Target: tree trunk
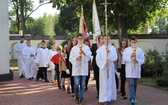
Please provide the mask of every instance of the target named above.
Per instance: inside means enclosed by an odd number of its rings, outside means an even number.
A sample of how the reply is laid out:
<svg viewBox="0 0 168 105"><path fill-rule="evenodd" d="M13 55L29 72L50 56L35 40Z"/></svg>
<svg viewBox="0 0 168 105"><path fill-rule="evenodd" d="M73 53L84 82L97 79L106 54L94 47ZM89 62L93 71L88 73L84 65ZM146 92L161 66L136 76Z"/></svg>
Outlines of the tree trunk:
<svg viewBox="0 0 168 105"><path fill-rule="evenodd" d="M20 25L19 12L19 8L18 10L19 6L19 3L17 3L17 5L16 9L17 7L16 12L16 22L17 28L17 32L18 34L20 29Z"/></svg>
<svg viewBox="0 0 168 105"><path fill-rule="evenodd" d="M120 43L120 42L122 38L126 38L127 40L128 37L127 28L125 16L124 18L123 15L118 15L117 22L118 20L118 26L117 24L118 30L118 37L119 43ZM119 45L120 45L120 44L119 44Z"/></svg>
<svg viewBox="0 0 168 105"><path fill-rule="evenodd" d="M25 8L24 7L24 1L22 0L20 0L20 8L21 22L21 28L24 36L26 33L26 27L25 22L26 24L26 19L24 13Z"/></svg>

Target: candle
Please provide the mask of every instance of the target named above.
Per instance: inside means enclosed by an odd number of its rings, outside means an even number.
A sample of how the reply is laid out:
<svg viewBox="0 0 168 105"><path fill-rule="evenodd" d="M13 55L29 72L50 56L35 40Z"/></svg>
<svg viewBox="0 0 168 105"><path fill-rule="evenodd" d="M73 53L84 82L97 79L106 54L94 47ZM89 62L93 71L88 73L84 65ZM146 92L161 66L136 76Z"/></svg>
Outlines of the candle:
<svg viewBox="0 0 168 105"><path fill-rule="evenodd" d="M133 48L133 52L135 55L135 57L131 58L134 60L134 66L133 70L136 70L136 61L135 63L136 60L136 47Z"/></svg>
<svg viewBox="0 0 168 105"><path fill-rule="evenodd" d="M133 53L136 55L136 51L136 47L133 48ZM136 56L135 57L133 57L133 60L136 60Z"/></svg>
<svg viewBox="0 0 168 105"><path fill-rule="evenodd" d="M79 47L79 57L82 58L82 44L80 44Z"/></svg>

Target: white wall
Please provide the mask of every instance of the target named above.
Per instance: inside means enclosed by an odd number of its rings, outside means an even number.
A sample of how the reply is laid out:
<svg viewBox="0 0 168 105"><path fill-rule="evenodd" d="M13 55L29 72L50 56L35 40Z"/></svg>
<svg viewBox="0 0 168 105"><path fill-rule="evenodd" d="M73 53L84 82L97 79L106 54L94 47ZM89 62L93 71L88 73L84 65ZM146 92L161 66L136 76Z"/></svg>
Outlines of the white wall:
<svg viewBox="0 0 168 105"><path fill-rule="evenodd" d="M147 51L149 49L154 49L155 47L159 50L158 51L162 52L166 52L166 46L168 43L168 39L138 39L138 43L137 43L139 47L143 49L145 51ZM17 55L13 49L14 49L15 45L18 41L14 40L12 40L10 41L11 49L11 54L12 52L11 57L11 59L17 59ZM41 40L33 40L31 41L34 48L36 49L38 48L38 44L39 44ZM109 41L111 42L109 43L114 43L116 47L120 46L118 44L118 40L114 39L113 39ZM57 45L59 45L65 40L56 40ZM93 43L92 39L91 42Z"/></svg>
<svg viewBox="0 0 168 105"><path fill-rule="evenodd" d="M10 40L10 50L11 54L10 59L17 59L17 55L15 51L15 47L16 43L20 40ZM33 47L37 50L37 48L38 48L41 41L42 40L31 40L31 43ZM60 45L62 42L63 41L65 40L58 40L56 41L57 45ZM44 40L47 41L49 40ZM26 40L25 41L26 43Z"/></svg>
<svg viewBox="0 0 168 105"><path fill-rule="evenodd" d="M8 13L8 0L1 0L0 5L0 11L1 9L0 16L1 16L0 19L0 74L5 74L9 73L9 50L10 52L9 48L10 44L9 46L9 22L8 18L9 20Z"/></svg>

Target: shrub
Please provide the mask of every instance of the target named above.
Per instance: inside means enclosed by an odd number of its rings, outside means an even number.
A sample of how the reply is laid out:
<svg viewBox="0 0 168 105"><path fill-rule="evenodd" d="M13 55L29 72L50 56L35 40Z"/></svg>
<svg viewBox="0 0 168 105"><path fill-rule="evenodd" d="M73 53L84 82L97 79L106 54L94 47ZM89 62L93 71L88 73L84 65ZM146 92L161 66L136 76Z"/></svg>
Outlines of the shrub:
<svg viewBox="0 0 168 105"><path fill-rule="evenodd" d="M145 61L143 65L142 66L142 76L145 77L152 77L150 76L156 77L161 76L163 72L164 67L163 66L163 58L161 54L159 54L159 53L156 49L152 50L150 49L146 52L145 57Z"/></svg>
<svg viewBox="0 0 168 105"><path fill-rule="evenodd" d="M165 77L161 77L156 80L158 81L156 81L158 86L168 87L168 76L163 76Z"/></svg>
<svg viewBox="0 0 168 105"><path fill-rule="evenodd" d="M54 36L50 36L48 41L47 44L47 48L50 49L51 49L51 43L56 42L54 38Z"/></svg>
<svg viewBox="0 0 168 105"><path fill-rule="evenodd" d="M165 52L167 53L163 55L164 65L164 71L165 69L167 73L168 71L168 52Z"/></svg>

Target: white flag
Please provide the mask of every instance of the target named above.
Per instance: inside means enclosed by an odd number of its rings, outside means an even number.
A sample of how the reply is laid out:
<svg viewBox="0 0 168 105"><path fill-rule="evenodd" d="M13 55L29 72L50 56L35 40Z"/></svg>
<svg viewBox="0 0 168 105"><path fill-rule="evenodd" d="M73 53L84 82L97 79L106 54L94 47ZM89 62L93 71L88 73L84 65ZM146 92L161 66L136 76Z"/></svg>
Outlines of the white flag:
<svg viewBox="0 0 168 105"><path fill-rule="evenodd" d="M94 40L96 41L97 36L101 35L102 33L102 32L99 21L97 10L95 0L93 0L93 9L92 18L93 28L93 32Z"/></svg>

